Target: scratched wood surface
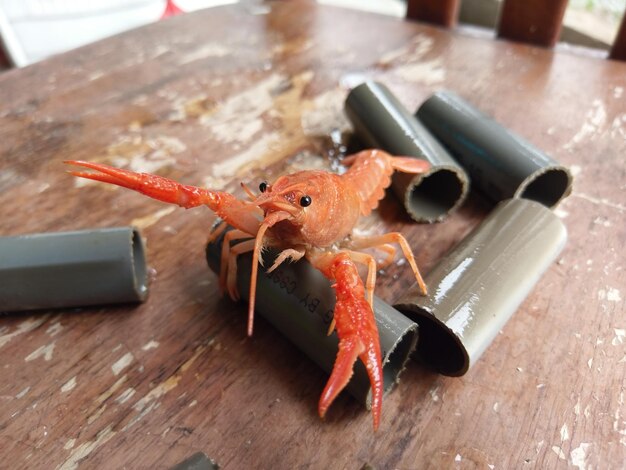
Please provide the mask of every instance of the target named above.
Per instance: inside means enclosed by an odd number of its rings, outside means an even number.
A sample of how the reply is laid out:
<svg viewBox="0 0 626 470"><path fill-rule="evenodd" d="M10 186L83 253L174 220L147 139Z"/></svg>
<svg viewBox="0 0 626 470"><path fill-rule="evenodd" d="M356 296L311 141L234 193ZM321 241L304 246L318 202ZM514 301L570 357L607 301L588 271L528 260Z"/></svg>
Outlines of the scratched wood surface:
<svg viewBox="0 0 626 470"><path fill-rule="evenodd" d="M145 235L151 274L151 295L143 305L23 313L0 317L0 468L166 468L202 449L226 468L360 468L367 463L377 468L621 468L626 458L626 339L624 251L626 240L626 65L500 41L464 36L413 22L298 2L227 6L183 16L115 37L27 68L0 74L0 235L5 235L136 224ZM214 216L202 208L188 211L173 208L123 190L75 181L64 172L62 159L87 159L160 174L188 183L237 190L241 179L253 185L294 168L326 165L348 137L350 128L341 110L348 88L366 78L384 81L412 110L433 91L444 87L454 90L570 167L576 176L574 193L555 210L569 229L569 244L474 368L462 378L445 378L411 362L398 387L385 398L381 428L373 434L370 415L348 396L340 396L323 422L316 415L316 405L327 376L260 318L253 339L245 336L245 306L220 297L216 278L204 264L203 245ZM463 208L443 223L427 226L411 223L393 196L382 201L383 210L364 221L368 231L400 230L407 236L425 273L488 213L493 204L474 193ZM391 303L413 282L406 266L394 265L379 277L377 293Z"/></svg>

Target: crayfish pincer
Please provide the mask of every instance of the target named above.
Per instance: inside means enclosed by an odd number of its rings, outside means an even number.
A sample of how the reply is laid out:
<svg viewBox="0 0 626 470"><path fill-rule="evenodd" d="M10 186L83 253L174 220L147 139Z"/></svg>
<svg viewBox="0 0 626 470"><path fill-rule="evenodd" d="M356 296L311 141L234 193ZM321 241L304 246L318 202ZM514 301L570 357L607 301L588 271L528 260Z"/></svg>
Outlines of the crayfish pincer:
<svg viewBox="0 0 626 470"><path fill-rule="evenodd" d="M393 171L417 174L427 171L430 163L415 158L395 157L380 150L366 150L346 158L342 162L350 168L342 175L317 170L301 171L280 177L272 184L262 182L256 195L246 188L250 200L239 200L229 193L180 184L164 177L114 168L105 165L82 161L65 162L95 171L71 171L73 175L129 188L155 199L188 208L206 205L223 220L210 237L216 239L230 225L235 228L226 233L221 256L220 283L234 299L238 298L236 283L237 255L253 252L248 319L248 334L252 335L257 273L263 247L276 247L280 252L268 273L287 260L294 261L304 257L332 283L336 296L334 316L329 333L336 329L339 339L339 348L331 375L320 399L318 408L321 418L350 379L357 356L364 363L372 386L372 409L374 428L378 427L382 408L383 382L380 343L372 308L377 266L373 256L358 250L379 247L392 258L396 250L394 245L399 245L411 268L423 293L427 291L407 241L399 232L370 237L358 237L352 232L360 216L369 214L384 196L384 189L389 186ZM364 264L368 269L365 285L359 275L356 264Z"/></svg>

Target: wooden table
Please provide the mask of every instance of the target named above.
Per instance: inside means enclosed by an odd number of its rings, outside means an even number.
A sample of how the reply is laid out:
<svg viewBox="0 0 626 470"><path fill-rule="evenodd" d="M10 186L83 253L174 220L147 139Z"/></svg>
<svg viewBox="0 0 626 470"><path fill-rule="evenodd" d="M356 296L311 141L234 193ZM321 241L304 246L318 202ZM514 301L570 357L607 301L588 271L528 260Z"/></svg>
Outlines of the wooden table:
<svg viewBox="0 0 626 470"><path fill-rule="evenodd" d="M621 468L626 458L626 338L624 253L626 197L626 64L453 33L397 19L298 2L226 6L182 16L91 45L33 66L0 74L0 230L5 235L136 224L146 237L151 276L151 295L143 305L14 314L0 317L0 452L3 468L167 468L200 449L228 468L360 468L366 463L378 468ZM75 181L64 172L63 158L97 160L142 171L155 172L187 183L237 191L241 179L253 185L295 168L324 165L339 146L337 135L350 129L341 110L348 88L367 77L384 82L412 109L442 86L454 90L571 168L576 176L574 193L555 210L570 230L568 246L474 368L462 378L442 377L412 362L399 385L385 400L381 428L373 434L370 415L349 396L340 396L324 422L316 414L317 401L327 376L260 318L253 339L245 336L245 306L220 297L215 275L208 270L203 255L204 242L214 217L207 209L179 210L123 190ZM461 210L442 223L428 226L412 223L392 195L382 201L383 213L365 220L369 230L400 230L407 236L425 273L487 214L493 204L475 193ZM377 295L393 303L412 282L407 266L394 266L378 279Z"/></svg>

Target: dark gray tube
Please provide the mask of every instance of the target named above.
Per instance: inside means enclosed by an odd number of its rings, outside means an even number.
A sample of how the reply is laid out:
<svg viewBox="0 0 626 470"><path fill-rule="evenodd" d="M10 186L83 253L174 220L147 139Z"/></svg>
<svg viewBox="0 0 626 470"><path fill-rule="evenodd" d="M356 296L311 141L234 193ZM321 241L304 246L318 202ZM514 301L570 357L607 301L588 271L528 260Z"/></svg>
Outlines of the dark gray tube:
<svg viewBox="0 0 626 470"><path fill-rule="evenodd" d="M147 272L143 244L139 232L131 227L123 227L56 233L35 234L10 237L0 237L0 312L71 307L144 301L148 292Z"/></svg>
<svg viewBox="0 0 626 470"><path fill-rule="evenodd" d="M546 207L536 202L523 199L513 199L500 203L489 216L429 273L425 280L429 288L429 295L422 298L414 287L395 307L420 325L420 341L417 348L417 356L428 365L446 375L458 376L463 374L475 363L561 251L566 241L567 233L561 221Z"/></svg>
<svg viewBox="0 0 626 470"><path fill-rule="evenodd" d="M338 342L336 332L328 337L327 332L331 321L335 300L334 292L326 278L306 261L302 260L296 263L285 263L269 275L260 268L257 283L256 312L260 314L326 372L331 372L337 352ZM389 391L398 380L399 375L415 348L418 333L416 324L383 301L374 297L374 311L380 336L385 392ZM358 360L354 368L354 374L347 387L348 391L369 409L371 400L370 383L365 368ZM248 301L251 269L251 254L239 256L237 286L243 301ZM221 246L223 241L223 236L206 247L207 262L214 272L219 272ZM270 250L264 253L265 266L271 266L277 253Z"/></svg>
<svg viewBox="0 0 626 470"><path fill-rule="evenodd" d="M503 127L452 92L442 91L436 93L424 102L415 114L428 130L451 151L454 156L469 172L473 185L479 188L493 200L498 201L514 197L532 199L552 208L571 192L572 176L568 169L564 167L528 142Z"/></svg>
<svg viewBox="0 0 626 470"><path fill-rule="evenodd" d="M440 221L461 205L468 193L468 178L463 169L395 97L384 85L374 82L366 82L353 89L349 94L345 103L345 111L352 124L357 137L367 146L380 148L394 155L413 156L428 160L432 166L428 173L421 175L395 174L393 180L393 190L403 202L407 211L413 219L419 222L435 222Z"/></svg>
<svg viewBox="0 0 626 470"><path fill-rule="evenodd" d="M202 452L197 452L183 461L174 466L169 470L219 470L219 466L216 462L209 458Z"/></svg>

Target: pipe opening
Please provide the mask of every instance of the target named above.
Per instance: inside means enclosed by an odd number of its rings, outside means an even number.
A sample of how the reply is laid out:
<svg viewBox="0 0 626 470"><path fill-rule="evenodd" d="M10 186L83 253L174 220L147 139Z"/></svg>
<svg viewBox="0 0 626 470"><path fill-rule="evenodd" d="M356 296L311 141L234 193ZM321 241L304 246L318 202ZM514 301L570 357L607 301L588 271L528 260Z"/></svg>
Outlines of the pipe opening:
<svg viewBox="0 0 626 470"><path fill-rule="evenodd" d="M416 305L401 305L396 307L417 323L419 327L419 339L415 353L421 362L445 375L452 376L461 376L469 369L469 359L467 352L457 336L445 325L424 309Z"/></svg>
<svg viewBox="0 0 626 470"><path fill-rule="evenodd" d="M140 233L134 228L132 232L131 244L132 252L131 257L133 274L134 284L139 300L144 300L147 295L148 289L148 275L144 250L144 248Z"/></svg>
<svg viewBox="0 0 626 470"><path fill-rule="evenodd" d="M404 333L398 340L393 347L383 358L383 381L384 393L389 392L398 383L399 377L411 355L415 350L419 331L417 325L413 324ZM366 408L371 409L372 390L369 386L366 398Z"/></svg>
<svg viewBox="0 0 626 470"><path fill-rule="evenodd" d="M433 222L441 220L444 216L461 203L464 198L467 186L466 183L456 171L446 168L441 169L437 169L431 173L415 178L409 187L407 194L406 206L413 218L418 221L422 221Z"/></svg>
<svg viewBox="0 0 626 470"><path fill-rule="evenodd" d="M389 391L397 381L399 375L404 368L406 363L414 349L418 338L418 327L414 325L409 329L405 333L396 343L393 348L383 360L383 371L384 387L385 391Z"/></svg>
<svg viewBox="0 0 626 470"><path fill-rule="evenodd" d="M536 201L550 208L554 207L563 198L569 194L572 180L570 173L564 168L550 168L538 174L531 175L531 177L525 181L519 191L519 197Z"/></svg>

